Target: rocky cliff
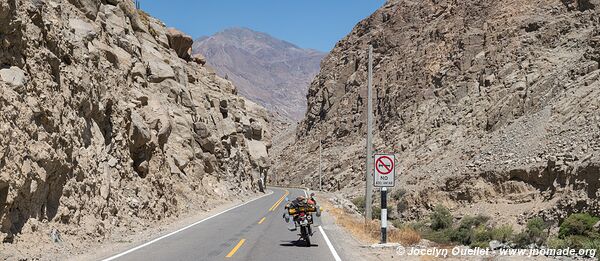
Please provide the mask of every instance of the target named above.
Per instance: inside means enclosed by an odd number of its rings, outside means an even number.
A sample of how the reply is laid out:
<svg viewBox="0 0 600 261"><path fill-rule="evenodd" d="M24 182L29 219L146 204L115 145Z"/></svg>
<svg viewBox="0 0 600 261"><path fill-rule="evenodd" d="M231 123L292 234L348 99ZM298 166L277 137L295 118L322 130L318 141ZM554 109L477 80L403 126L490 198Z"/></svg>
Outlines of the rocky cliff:
<svg viewBox="0 0 600 261"><path fill-rule="evenodd" d="M160 220L179 215L193 209L202 210L234 197L241 197L258 191L269 167L267 151L270 146L270 136L266 111L261 107L236 95L236 88L203 65L204 61L191 56L192 38L174 29L168 29L159 21L136 9L130 0L40 0L36 1L2 0L0 4L0 143L0 240L5 243L0 248L0 258L22 258L28 250L34 259L43 256L40 244L63 241L62 248L88 242L98 242L111 237L114 231L128 232L151 225L148 221Z"/></svg>
<svg viewBox="0 0 600 261"><path fill-rule="evenodd" d="M308 110L297 131L296 142L288 147L278 159L275 173L285 173L288 178L278 175L275 180L283 184L294 183L317 187L318 136L324 139L324 188L352 195L362 194L364 190L365 157L367 52L368 45L374 46L374 69L375 149L380 152L394 152L398 158L399 172L396 190L407 190L394 215L406 218L423 217L435 204L443 204L458 212L484 214L509 222L522 221L533 215L541 215L549 222L560 220L573 211L584 211L600 214L600 69L600 4L597 0L423 1L390 0L371 16L357 24L351 33L339 42L322 63L321 71L311 84L308 96Z"/></svg>
<svg viewBox="0 0 600 261"><path fill-rule="evenodd" d="M205 55L208 64L213 67L220 76L229 78L239 89L239 94L258 103L288 122L295 122L301 120L306 110L306 93L311 81L318 71L320 62L325 54L315 50L300 48L292 44L263 33L244 28L231 28L210 36L201 37L194 42L193 52Z"/></svg>

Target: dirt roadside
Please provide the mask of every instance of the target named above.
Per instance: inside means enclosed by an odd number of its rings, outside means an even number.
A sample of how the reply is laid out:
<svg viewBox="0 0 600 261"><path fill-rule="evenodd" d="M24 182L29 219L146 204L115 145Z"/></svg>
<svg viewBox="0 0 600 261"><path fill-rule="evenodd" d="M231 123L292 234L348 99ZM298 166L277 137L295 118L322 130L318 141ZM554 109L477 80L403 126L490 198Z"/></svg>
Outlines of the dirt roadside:
<svg viewBox="0 0 600 261"><path fill-rule="evenodd" d="M385 247L378 245L378 241L361 232L361 220L358 219L352 228L348 229L347 220L340 220L339 214L343 207L332 201L338 196L333 193L317 192L317 199L319 203L324 209L322 217L322 225L328 234L329 238L333 238L335 248L343 260L362 260L369 261L376 260L380 261L397 260L417 261L426 260L446 260L457 261L461 260L480 261L486 260L503 261L539 261L562 260L585 260L592 261L597 259L579 257L575 259L568 257L526 256L502 256L494 254L487 255L485 254L463 254L453 255L454 246L439 246L431 241L423 240L413 245L403 244L398 252L398 245ZM425 253L423 254L414 254L416 249L419 251L428 249L441 251L445 250L449 254L445 257L438 255ZM466 252L466 247L458 247Z"/></svg>

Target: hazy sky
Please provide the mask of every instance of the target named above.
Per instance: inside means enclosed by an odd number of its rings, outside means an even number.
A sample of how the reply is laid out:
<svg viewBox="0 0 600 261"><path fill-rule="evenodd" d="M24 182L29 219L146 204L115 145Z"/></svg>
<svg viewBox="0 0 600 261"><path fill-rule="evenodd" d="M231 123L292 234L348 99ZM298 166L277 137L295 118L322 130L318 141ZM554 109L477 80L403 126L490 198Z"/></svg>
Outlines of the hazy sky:
<svg viewBox="0 0 600 261"><path fill-rule="evenodd" d="M189 34L195 39L201 36L210 35L230 27L245 27L267 33L273 36L290 42L304 48L311 48L323 51L329 51L335 44L339 40L349 33L358 22L368 16L385 3L385 0L138 0L141 4L142 9L165 22L170 27L175 27Z"/></svg>

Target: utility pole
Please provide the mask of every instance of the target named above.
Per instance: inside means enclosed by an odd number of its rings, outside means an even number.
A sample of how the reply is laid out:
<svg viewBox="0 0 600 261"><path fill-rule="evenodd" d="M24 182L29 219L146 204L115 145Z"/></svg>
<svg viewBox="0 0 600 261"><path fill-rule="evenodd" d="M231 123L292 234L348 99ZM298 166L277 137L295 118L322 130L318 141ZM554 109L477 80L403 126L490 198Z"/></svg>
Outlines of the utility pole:
<svg viewBox="0 0 600 261"><path fill-rule="evenodd" d="M319 191L323 191L322 188L322 139L320 134L319 141Z"/></svg>
<svg viewBox="0 0 600 261"><path fill-rule="evenodd" d="M368 82L367 115L367 130L366 153L366 183L365 206L365 219L369 222L372 218L372 206L371 208L372 200L373 178L372 174L373 170L372 145L373 112L372 103L372 60L373 62L372 53L373 49L371 45L369 45L368 58Z"/></svg>

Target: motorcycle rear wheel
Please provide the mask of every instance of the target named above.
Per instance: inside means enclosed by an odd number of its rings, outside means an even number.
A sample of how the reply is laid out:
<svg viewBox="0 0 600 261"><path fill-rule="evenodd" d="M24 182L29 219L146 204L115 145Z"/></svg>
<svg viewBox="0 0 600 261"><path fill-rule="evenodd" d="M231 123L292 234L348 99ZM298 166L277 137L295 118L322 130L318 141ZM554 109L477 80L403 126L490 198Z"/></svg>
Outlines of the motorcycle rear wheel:
<svg viewBox="0 0 600 261"><path fill-rule="evenodd" d="M310 238L310 234L308 232L308 227L304 226L302 226L301 229L301 235L304 240L306 245L304 246L309 247L311 246Z"/></svg>

